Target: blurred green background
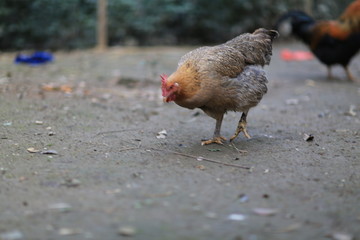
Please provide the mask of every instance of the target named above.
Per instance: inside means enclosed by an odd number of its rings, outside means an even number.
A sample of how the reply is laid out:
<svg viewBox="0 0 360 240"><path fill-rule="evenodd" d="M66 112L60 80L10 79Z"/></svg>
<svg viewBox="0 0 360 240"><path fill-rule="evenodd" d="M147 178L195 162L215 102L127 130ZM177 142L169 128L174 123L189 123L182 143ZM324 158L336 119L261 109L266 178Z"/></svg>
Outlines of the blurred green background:
<svg viewBox="0 0 360 240"><path fill-rule="evenodd" d="M261 26L271 28L281 14L291 9L305 9L306 0L173 0L108 0L107 14L108 24L108 41L110 46L119 45L163 45L215 43L222 42L246 31L251 31ZM96 43L96 24L97 0L0 0L0 49L3 51L25 49L69 49L94 47ZM326 19L337 18L352 0L311 0L312 6L310 10L313 16L318 19Z"/></svg>

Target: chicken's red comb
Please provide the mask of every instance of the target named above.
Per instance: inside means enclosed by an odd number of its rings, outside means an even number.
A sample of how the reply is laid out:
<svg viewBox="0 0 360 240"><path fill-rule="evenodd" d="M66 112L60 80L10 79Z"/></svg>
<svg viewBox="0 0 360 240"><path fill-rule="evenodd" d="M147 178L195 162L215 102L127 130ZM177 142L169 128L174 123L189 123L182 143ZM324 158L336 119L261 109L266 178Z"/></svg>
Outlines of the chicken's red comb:
<svg viewBox="0 0 360 240"><path fill-rule="evenodd" d="M165 96L166 94L166 85L167 77L169 77L165 74L161 74L163 75L160 75L162 84L162 95Z"/></svg>
<svg viewBox="0 0 360 240"><path fill-rule="evenodd" d="M162 83L165 83L167 79L168 76L165 74L164 74L160 75L160 76L162 80Z"/></svg>

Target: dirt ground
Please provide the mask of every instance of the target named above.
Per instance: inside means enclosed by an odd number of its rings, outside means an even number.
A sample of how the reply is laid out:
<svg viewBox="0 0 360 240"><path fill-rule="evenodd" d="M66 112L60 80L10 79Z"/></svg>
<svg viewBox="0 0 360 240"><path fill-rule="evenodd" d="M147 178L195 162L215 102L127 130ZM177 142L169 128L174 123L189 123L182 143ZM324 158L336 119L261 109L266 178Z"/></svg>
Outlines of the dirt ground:
<svg viewBox="0 0 360 240"><path fill-rule="evenodd" d="M247 140L242 134L232 144L201 146L200 141L212 136L215 122L199 110L186 110L173 103L164 104L161 98L159 74L170 74L176 67L178 59L193 47L171 48L112 48L103 54L91 51L57 52L53 63L36 67L12 64L15 53L0 54L0 240L29 239L188 239L230 239L235 240L290 239L295 240L316 239L357 240L360 236L360 85L345 81L345 72L339 67L334 68L335 80L326 80L326 68L316 60L301 62L285 62L280 59L280 50L285 48L301 50L307 49L298 42L285 43L277 42L274 47L274 53L271 65L266 68L269 80L269 91L258 106L250 111L248 118L248 130L252 138ZM241 113L228 113L221 128L224 136L230 137L236 128ZM354 74L360 79L360 54L349 65ZM307 142L304 134L313 135ZM166 129L166 136L157 134Z"/></svg>

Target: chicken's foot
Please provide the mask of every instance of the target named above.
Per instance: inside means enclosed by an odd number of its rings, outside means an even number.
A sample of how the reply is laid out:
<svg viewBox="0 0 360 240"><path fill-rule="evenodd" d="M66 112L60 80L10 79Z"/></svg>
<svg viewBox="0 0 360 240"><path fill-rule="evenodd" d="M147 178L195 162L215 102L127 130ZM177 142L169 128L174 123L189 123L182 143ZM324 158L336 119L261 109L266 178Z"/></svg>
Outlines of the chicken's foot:
<svg viewBox="0 0 360 240"><path fill-rule="evenodd" d="M248 111L244 112L243 113L238 124L235 134L230 138L230 141L232 141L238 136L240 132L243 132L246 138L251 138L247 131L246 126L247 123L246 120L247 115Z"/></svg>
<svg viewBox="0 0 360 240"><path fill-rule="evenodd" d="M216 117L216 124L213 138L209 140L202 141L201 144L202 145L206 145L214 143L223 145L223 141L226 141L226 138L220 135L220 131L223 118L223 115Z"/></svg>
<svg viewBox="0 0 360 240"><path fill-rule="evenodd" d="M333 78L331 66L327 66L327 78L328 80L332 80Z"/></svg>
<svg viewBox="0 0 360 240"><path fill-rule="evenodd" d="M201 145L206 145L214 143L218 144L223 145L223 141L224 141L228 140L226 138L221 136L216 136L218 137L213 137L213 139L207 140L201 142Z"/></svg>
<svg viewBox="0 0 360 240"><path fill-rule="evenodd" d="M345 71L348 78L348 80L355 82L357 80L355 78L350 71L348 66L344 66Z"/></svg>

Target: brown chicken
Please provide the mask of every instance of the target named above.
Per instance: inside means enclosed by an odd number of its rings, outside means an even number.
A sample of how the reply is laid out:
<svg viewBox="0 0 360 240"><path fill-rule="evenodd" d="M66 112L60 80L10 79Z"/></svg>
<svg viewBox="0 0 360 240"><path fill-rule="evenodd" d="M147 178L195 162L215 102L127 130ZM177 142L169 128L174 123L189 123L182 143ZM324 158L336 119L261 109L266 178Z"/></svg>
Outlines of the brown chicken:
<svg viewBox="0 0 360 240"><path fill-rule="evenodd" d="M237 137L240 132L243 132L246 137L250 138L246 128L246 119L249 109L257 105L267 91L266 83L268 82L262 66L270 63L272 52L272 40L279 35L275 30L268 30L261 28L252 33L243 34L223 44L211 47L202 47L194 50L184 55L179 61L177 70L168 77L162 74L162 95L165 102L173 101L180 106L191 109L198 108L202 109L205 113L216 120L216 125L213 138L206 141L202 141L202 145L214 143L222 144L227 139L219 135L224 114L228 111L240 111L242 114L236 132L230 139L230 142Z"/></svg>
<svg viewBox="0 0 360 240"><path fill-rule="evenodd" d="M344 67L346 73L349 80L355 81L356 79L351 73L348 66L352 58L360 50L360 0L357 0L350 4L340 17L336 20L320 21L316 21L305 13L301 11L291 11L281 16L278 21L277 26L279 29L289 23L290 23L292 33L310 47L310 49L319 60L327 66L328 70L328 78L332 78L331 69L331 65L339 64Z"/></svg>

